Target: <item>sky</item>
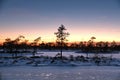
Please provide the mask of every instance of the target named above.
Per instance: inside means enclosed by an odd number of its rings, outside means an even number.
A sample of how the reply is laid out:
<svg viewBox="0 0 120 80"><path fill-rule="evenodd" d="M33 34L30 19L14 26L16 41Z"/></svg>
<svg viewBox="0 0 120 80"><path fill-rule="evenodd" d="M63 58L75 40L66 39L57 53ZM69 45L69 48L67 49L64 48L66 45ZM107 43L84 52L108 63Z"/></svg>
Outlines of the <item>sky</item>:
<svg viewBox="0 0 120 80"><path fill-rule="evenodd" d="M55 37L54 32L57 32L58 26L59 28L62 23L66 28L66 32L69 32L70 34L68 38L69 42L86 41L87 41L93 36L97 37L96 38L96 41L111 41L115 40L116 41L120 41L120 0L0 0L0 41L2 41L7 38L11 38L14 39L20 35L24 35L25 37L31 41L40 36L42 41L50 42L56 40L56 35Z"/></svg>

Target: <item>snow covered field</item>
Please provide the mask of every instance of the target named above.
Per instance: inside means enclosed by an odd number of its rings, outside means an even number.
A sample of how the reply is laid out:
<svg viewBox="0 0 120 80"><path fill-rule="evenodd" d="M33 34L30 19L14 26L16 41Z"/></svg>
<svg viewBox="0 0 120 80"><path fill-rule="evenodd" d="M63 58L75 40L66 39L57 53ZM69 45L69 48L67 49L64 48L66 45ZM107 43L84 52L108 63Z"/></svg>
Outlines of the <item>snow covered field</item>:
<svg viewBox="0 0 120 80"><path fill-rule="evenodd" d="M34 58L36 59L28 58L33 55L29 53L27 53L22 55L27 57L26 58L10 59L0 59L1 63L0 64L0 80L120 80L120 65L119 67L120 61L120 53L115 54L101 54L99 56L111 57L111 56L112 55L112 59L113 58L117 59L115 60L113 60L110 64L106 66L106 64L100 65L99 66L95 65L93 61L91 62L76 62L70 61L70 62L62 64L60 62L61 66L58 66L59 64L58 65L53 63L53 64L48 62L50 62L50 59L42 58ZM41 51L37 53L36 56L50 56L54 57L58 52L59 51L54 52L46 51ZM77 56L82 56L80 55L86 56L86 54L84 53L76 53L73 51L69 51L67 52L63 52L63 56L69 57L70 55ZM80 66L69 66L69 63L71 64L71 62L75 63L76 64ZM40 66L35 66L35 62L40 62ZM12 56L9 54L2 54L2 56ZM89 54L90 57L94 56L94 54ZM49 64L47 66L43 65L45 64ZM31 63L30 65L26 63ZM42 61L46 60L45 61L45 62ZM66 65L68 66L63 66ZM2 62L3 60L3 64ZM117 67L116 65L117 63Z"/></svg>
<svg viewBox="0 0 120 80"><path fill-rule="evenodd" d="M10 67L0 67L0 80L120 80L120 67L106 66L81 66L77 67L67 66L53 66L39 67L23 66L14 66Z"/></svg>
<svg viewBox="0 0 120 80"><path fill-rule="evenodd" d="M45 50L47 51L44 50L42 51L38 51L36 55L37 56L42 56L40 55L46 56L50 56L54 57L56 54L60 52L61 51L53 51ZM81 55L86 56L86 53L75 53L75 51L63 51L63 56L70 56L71 55L76 56ZM120 58L120 52L118 53L105 53L107 54L101 53L99 54L100 56L109 57L112 55L113 58ZM21 53L23 54L19 53L18 55L27 56L32 56L32 53ZM13 56L10 54L5 54L7 53L3 54L0 54L0 56L6 57L7 56ZM88 54L90 57L94 56L94 53L90 53Z"/></svg>
<svg viewBox="0 0 120 80"><path fill-rule="evenodd" d="M48 51L39 51L38 54L36 54L38 56L43 55L54 56L60 51L54 51L56 52L50 51L52 52ZM63 56L70 56L71 55L76 56L81 55L86 56L86 53L75 53L75 51L64 51L63 54ZM107 54L101 53L99 54L100 56L109 57L112 55L113 58L120 58L120 52L118 53L105 53ZM87 55L91 56L94 56L94 53L90 53ZM40 53L45 53L43 54L39 54Z"/></svg>
<svg viewBox="0 0 120 80"><path fill-rule="evenodd" d="M101 58L94 58L95 56L95 54L89 53L89 58L85 58L86 56L86 54L84 53L76 53L73 51L67 51L65 52L64 50L63 55L64 57L65 55L64 61L62 65L75 65L84 66L82 65L90 66L94 65L105 66L120 66L120 53L115 53L103 54L99 54L97 55ZM28 64L35 65L39 65L37 64L44 65L58 65L60 64L61 66L61 61L59 59L55 59L55 61L53 61L54 58L57 53L58 55L58 51L40 51L39 53L38 51L35 58L31 58L33 57L32 54L33 53L22 53L22 54L20 53L17 55L22 56L24 57L16 58L1 58L0 61L0 66L15 66L18 65L16 66L20 65L18 66L25 65L30 65ZM10 57L13 55L8 53L4 53L0 55L3 57ZM85 57L82 57L83 56Z"/></svg>

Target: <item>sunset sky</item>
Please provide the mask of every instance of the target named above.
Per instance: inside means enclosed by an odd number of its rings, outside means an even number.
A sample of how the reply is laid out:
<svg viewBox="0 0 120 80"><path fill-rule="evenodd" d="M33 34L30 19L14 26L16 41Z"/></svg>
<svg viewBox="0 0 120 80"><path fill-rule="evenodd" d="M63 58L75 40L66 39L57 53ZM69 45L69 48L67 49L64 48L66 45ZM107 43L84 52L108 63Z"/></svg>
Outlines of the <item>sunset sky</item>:
<svg viewBox="0 0 120 80"><path fill-rule="evenodd" d="M111 41L115 40L116 41L120 41L120 0L0 0L0 41L2 41L6 38L10 38L14 39L20 35L24 35L25 37L31 41L40 36L42 37L42 41L55 41L56 37L55 38L54 32L57 32L57 28L62 24L66 27L68 33L69 31L70 35L68 38L70 42L83 41L87 41L91 38L90 37L94 36L96 37L96 41Z"/></svg>

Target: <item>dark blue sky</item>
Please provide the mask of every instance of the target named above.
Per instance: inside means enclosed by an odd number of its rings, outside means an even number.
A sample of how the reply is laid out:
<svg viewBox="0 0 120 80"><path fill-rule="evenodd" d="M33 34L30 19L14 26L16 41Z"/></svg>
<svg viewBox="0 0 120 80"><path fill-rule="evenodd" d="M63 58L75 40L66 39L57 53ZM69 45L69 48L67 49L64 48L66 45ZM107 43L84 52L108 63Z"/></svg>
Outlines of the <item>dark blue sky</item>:
<svg viewBox="0 0 120 80"><path fill-rule="evenodd" d="M92 36L96 36L98 40L115 40L119 41L118 37L120 37L118 34L120 34L120 0L2 0L0 5L0 35L2 35L2 39L6 37L9 37L10 35L15 37L19 35L20 34L27 36L32 39L33 38L39 36L39 35L43 37L43 40L54 40L54 34L53 34L61 24L64 24L68 30L71 34L70 39L70 41L74 41L87 40Z"/></svg>

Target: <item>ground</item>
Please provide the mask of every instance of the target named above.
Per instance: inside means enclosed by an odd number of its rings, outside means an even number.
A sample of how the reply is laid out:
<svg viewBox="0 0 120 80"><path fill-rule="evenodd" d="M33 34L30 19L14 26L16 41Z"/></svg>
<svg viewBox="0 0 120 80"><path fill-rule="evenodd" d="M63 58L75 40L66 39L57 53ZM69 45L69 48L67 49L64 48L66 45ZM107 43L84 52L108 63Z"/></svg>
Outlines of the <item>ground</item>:
<svg viewBox="0 0 120 80"><path fill-rule="evenodd" d="M50 66L42 67L20 66L13 66L11 67L0 67L0 74L1 78L0 80L119 80L120 78L120 67L106 66L81 66L77 67L73 66Z"/></svg>
<svg viewBox="0 0 120 80"><path fill-rule="evenodd" d="M99 65L93 64L96 62L92 61L88 62L76 61L65 62L65 63L60 60L55 61L54 63L49 63L51 62L49 58L30 58L31 55L30 54L26 54L24 58L10 59L0 59L0 80L119 80L120 78L120 65L119 67L120 61L120 54L106 54L105 55L101 54L100 56L103 56L111 58L111 55L112 55L112 60L108 65L101 63L103 65ZM37 56L49 56L54 57L55 54L59 52L40 52L45 54L37 54ZM72 52L63 52L63 56L69 57L71 55L76 56L80 55L79 56L83 55L84 56L87 54L79 54ZM90 57L94 56L94 54L89 54ZM11 56L6 54L4 55L1 56ZM36 65L36 63L40 63ZM69 61L68 59L67 61ZM109 59L108 60L109 62Z"/></svg>

